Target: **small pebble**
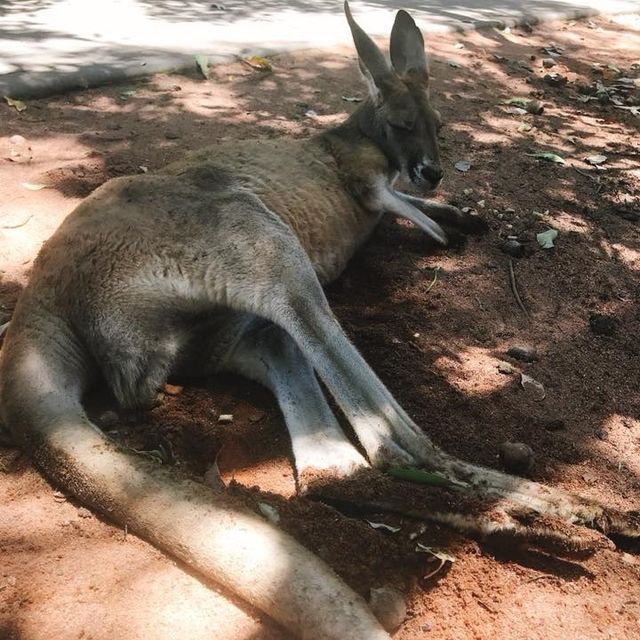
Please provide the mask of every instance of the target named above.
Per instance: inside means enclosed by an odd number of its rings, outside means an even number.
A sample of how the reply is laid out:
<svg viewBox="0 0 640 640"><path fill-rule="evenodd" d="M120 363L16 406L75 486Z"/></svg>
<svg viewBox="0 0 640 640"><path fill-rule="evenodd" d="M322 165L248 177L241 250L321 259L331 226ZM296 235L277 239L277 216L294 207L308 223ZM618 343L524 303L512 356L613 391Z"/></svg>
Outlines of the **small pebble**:
<svg viewBox="0 0 640 640"><path fill-rule="evenodd" d="M551 68L556 65L556 62L552 57L542 58L542 64L544 68Z"/></svg>
<svg viewBox="0 0 640 640"><path fill-rule="evenodd" d="M164 136L167 139L171 140L176 139L180 139L181 135L178 131L169 129L165 131Z"/></svg>
<svg viewBox="0 0 640 640"><path fill-rule="evenodd" d="M604 314L592 314L589 319L589 324L592 332L597 335L609 336L613 336L617 330L618 322L616 317Z"/></svg>
<svg viewBox="0 0 640 640"><path fill-rule="evenodd" d="M561 74L553 72L555 73L546 74L543 78L543 81L548 84L552 86L562 86L568 83L568 79Z"/></svg>
<svg viewBox="0 0 640 640"><path fill-rule="evenodd" d="M183 387L179 385L175 385L167 383L164 386L164 393L171 396L176 396L182 393L183 389Z"/></svg>
<svg viewBox="0 0 640 640"><path fill-rule="evenodd" d="M502 374L506 375L510 375L514 373L515 369L514 368L510 363L502 361L500 361L497 366L498 371Z"/></svg>
<svg viewBox="0 0 640 640"><path fill-rule="evenodd" d="M508 255L515 257L522 257L524 254L524 247L519 241L515 240L508 240L501 244L501 250Z"/></svg>
<svg viewBox="0 0 640 640"><path fill-rule="evenodd" d="M509 348L506 354L511 357L517 360L524 362L533 362L539 358L537 352L534 348L527 346L515 346L510 348Z"/></svg>
<svg viewBox="0 0 640 640"><path fill-rule="evenodd" d="M541 115L544 111L544 106L540 101L536 100L532 100L527 103L526 110L529 113L536 115Z"/></svg>
<svg viewBox="0 0 640 640"><path fill-rule="evenodd" d="M499 456L502 464L508 472L520 474L525 473L530 470L533 464L534 456L533 450L527 445L523 443L518 443L506 442L501 445L499 452Z"/></svg>
<svg viewBox="0 0 640 640"><path fill-rule="evenodd" d="M77 515L81 518L85 518L85 519L93 517L91 511L83 507L80 507L77 512Z"/></svg>
<svg viewBox="0 0 640 640"><path fill-rule="evenodd" d="M227 424L233 422L233 415L231 414L220 414L218 418L218 423L221 424Z"/></svg>
<svg viewBox="0 0 640 640"><path fill-rule="evenodd" d="M560 419L551 419L544 423L545 430L553 432L564 430L566 426L564 420Z"/></svg>
<svg viewBox="0 0 640 640"><path fill-rule="evenodd" d="M26 140L23 136L15 134L17 135L12 135L9 139L10 144L19 146L20 145L26 144Z"/></svg>
<svg viewBox="0 0 640 640"><path fill-rule="evenodd" d="M280 515L277 509L270 505L266 503L258 503L258 508L261 514L269 521L273 524L277 525L280 521Z"/></svg>
<svg viewBox="0 0 640 640"><path fill-rule="evenodd" d="M396 630L405 620L407 616L407 606L404 596L397 590L386 586L378 588L371 588L370 593L369 605L372 611L378 620L387 631L392 632Z"/></svg>

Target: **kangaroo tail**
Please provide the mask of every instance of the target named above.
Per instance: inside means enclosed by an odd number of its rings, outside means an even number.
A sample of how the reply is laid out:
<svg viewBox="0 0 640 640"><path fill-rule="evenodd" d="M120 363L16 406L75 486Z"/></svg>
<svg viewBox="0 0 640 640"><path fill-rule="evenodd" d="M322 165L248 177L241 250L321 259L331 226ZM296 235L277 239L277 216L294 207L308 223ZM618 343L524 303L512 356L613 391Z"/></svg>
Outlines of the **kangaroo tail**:
<svg viewBox="0 0 640 640"><path fill-rule="evenodd" d="M62 359L48 341L47 350L21 339L5 345L0 370L0 410L15 439L27 449L40 469L54 482L85 504L189 565L206 577L212 579L266 613L300 638L324 640L389 640L388 635L373 616L363 599L342 582L323 562L289 536L246 508L236 504L227 496L121 448L89 421L81 405L84 369L77 359Z"/></svg>

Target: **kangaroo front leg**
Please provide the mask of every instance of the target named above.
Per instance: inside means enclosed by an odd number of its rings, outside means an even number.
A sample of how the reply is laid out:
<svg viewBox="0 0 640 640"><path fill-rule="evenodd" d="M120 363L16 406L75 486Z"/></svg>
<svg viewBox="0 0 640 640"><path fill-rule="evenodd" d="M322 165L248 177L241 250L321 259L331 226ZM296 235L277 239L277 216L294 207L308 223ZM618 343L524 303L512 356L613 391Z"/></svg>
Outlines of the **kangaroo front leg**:
<svg viewBox="0 0 640 640"><path fill-rule="evenodd" d="M487 231L488 227L486 223L481 217L468 214L463 212L455 206L431 200L424 199L406 194L395 190L395 193L400 199L418 209L437 222L459 228L462 231L468 233L483 233Z"/></svg>
<svg viewBox="0 0 640 640"><path fill-rule="evenodd" d="M364 458L349 441L340 427L322 391L311 366L294 341L284 330L270 322L257 318L247 329L232 353L223 364L223 368L237 372L264 385L272 391L277 399L290 435L299 491L305 492L310 481L320 473L327 473L334 477L344 477L369 466Z"/></svg>
<svg viewBox="0 0 640 640"><path fill-rule="evenodd" d="M409 220L428 235L441 244L446 246L448 243L447 237L445 233L438 223L433 220L427 215L411 201L411 197L394 191L388 187L385 186L375 191L367 205L368 208L375 210L381 210L386 213L390 213ZM420 199L414 199L423 203Z"/></svg>

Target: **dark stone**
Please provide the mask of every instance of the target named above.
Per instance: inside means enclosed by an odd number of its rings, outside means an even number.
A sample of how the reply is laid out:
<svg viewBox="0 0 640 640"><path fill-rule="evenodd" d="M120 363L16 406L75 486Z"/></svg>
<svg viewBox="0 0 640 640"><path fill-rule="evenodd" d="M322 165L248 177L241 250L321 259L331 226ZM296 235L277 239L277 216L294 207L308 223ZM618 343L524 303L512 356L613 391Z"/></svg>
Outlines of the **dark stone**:
<svg viewBox="0 0 640 640"><path fill-rule="evenodd" d="M590 330L596 335L611 336L615 334L619 323L618 319L613 316L602 314L592 314L589 319Z"/></svg>
<svg viewBox="0 0 640 640"><path fill-rule="evenodd" d="M534 347L522 346L515 346L510 348L505 354L517 360L525 362L533 362L537 360L538 356L537 352Z"/></svg>
<svg viewBox="0 0 640 640"><path fill-rule="evenodd" d="M561 74L553 72L555 73L545 74L542 80L546 83L552 86L563 86L567 84L568 80L566 77Z"/></svg>
<svg viewBox="0 0 640 640"><path fill-rule="evenodd" d="M501 244L501 250L508 255L518 258L524 256L524 252L525 253L523 244L516 240L507 240Z"/></svg>
<svg viewBox="0 0 640 640"><path fill-rule="evenodd" d="M534 458L533 450L527 445L523 443L504 442L500 447L499 456L502 464L507 471L512 473L523 474L530 470L533 464Z"/></svg>
<svg viewBox="0 0 640 640"><path fill-rule="evenodd" d="M548 431L555 432L560 431L565 429L566 425L564 420L560 419L552 419L544 423L544 428Z"/></svg>

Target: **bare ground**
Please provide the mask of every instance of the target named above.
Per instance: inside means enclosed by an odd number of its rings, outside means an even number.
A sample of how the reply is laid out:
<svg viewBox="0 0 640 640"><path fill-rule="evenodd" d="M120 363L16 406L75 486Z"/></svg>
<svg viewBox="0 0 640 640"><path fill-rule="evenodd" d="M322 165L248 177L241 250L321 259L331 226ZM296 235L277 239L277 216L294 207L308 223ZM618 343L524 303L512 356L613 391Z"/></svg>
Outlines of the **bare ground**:
<svg viewBox="0 0 640 640"><path fill-rule="evenodd" d="M531 31L491 31L431 37L433 90L447 125L442 134L446 174L441 197L476 210L490 223L490 234L447 251L435 247L411 226L387 219L328 294L336 313L354 342L408 411L444 449L475 462L498 467L497 451L505 440L528 443L536 455L530 477L627 509L640 508L640 328L638 275L640 270L640 117L601 98L585 101L592 89L640 76L640 18L614 22L606 19L544 25ZM402 527L397 534L376 530L329 507L296 498L286 434L276 406L267 392L238 378L219 378L190 384L144 416L122 416L108 429L135 448L170 448L176 464L201 477L216 458L224 480L265 492L260 499L276 504L285 527L322 557L360 593L389 583L405 592L410 612L396 639L625 639L640 637L640 561L638 546L624 546L581 560L564 560L511 545L492 546L436 526L375 514L369 518ZM213 68L208 82L193 76L156 76L137 84L84 91L29 103L23 113L0 104L0 323L7 320L39 246L83 197L111 177L158 168L207 143L260 136L306 136L343 119L355 106L341 97L363 96L351 50L275 56L268 75L240 63ZM263 640L289 637L281 629L131 535L95 517L61 495L12 449L0 449L0 639L82 638ZM526 253L513 261L518 290L530 318L515 303L502 242L516 235ZM415 543L447 548L457 561L427 580L433 566ZM545 106L541 115L515 113L503 101L514 96L539 99ZM503 353L514 345L533 345L541 357L530 365L507 357ZM595 313L613 317L613 335L595 334L589 320ZM541 250L535 235L552 227L559 231L555 249ZM546 398L521 388L520 372L544 384ZM561 47L555 67L544 70L542 47ZM551 151L566 159L562 166L526 154ZM542 76L556 71L569 83L553 87ZM600 171L583 160L594 154L608 157ZM629 94L622 106L640 103L639 80ZM466 174L452 168L459 159L472 163ZM232 424L218 424L219 414L233 413ZM512 364L512 374L498 371L501 360Z"/></svg>

